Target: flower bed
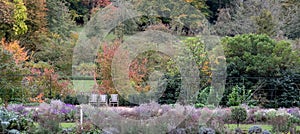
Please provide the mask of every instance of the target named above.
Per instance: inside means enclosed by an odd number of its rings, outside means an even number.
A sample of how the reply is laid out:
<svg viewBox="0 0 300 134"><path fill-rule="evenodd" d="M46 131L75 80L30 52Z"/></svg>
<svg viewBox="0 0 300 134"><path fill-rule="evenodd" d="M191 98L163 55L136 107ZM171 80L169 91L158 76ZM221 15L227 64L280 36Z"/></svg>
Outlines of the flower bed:
<svg viewBox="0 0 300 134"><path fill-rule="evenodd" d="M16 120L22 120L27 119L38 124L37 130L46 130L61 131L59 124L62 122L69 122L74 123L76 127L69 131L81 133L91 131L100 132L101 130L106 131L126 131L141 132L145 131L173 133L181 132L192 133L198 133L201 131L211 131L211 129L219 133L229 133L236 130L232 130L232 125L229 127L225 124L235 124L236 122L233 117L232 108L195 108L191 106L173 105L161 105L154 103L145 104L135 107L130 108L126 107L93 107L89 105L82 105L84 114L84 120L83 129L80 129L81 127L79 123L79 106L66 104L58 100L53 100L50 104L44 103L33 107L29 107L18 104L9 105L7 111L12 113L24 119L19 118ZM239 122L242 124L251 124L251 126L255 126L257 124L263 124L270 125L273 132L287 132L291 131L296 132L296 128L300 123L300 108L265 109L244 107L247 112L246 119ZM15 127L9 127L22 131L33 131L28 127L23 127L22 129ZM249 127L249 132L254 131L254 127Z"/></svg>
<svg viewBox="0 0 300 134"><path fill-rule="evenodd" d="M50 104L44 103L42 103L37 106L25 106L21 104L14 104L8 105L7 109L4 109L4 113L8 113L0 117L2 118L6 117L8 115L15 115L15 116L14 120L9 120L7 121L9 125L7 126L5 131L7 131L7 132L12 129L16 131L24 131L34 133L47 133L47 131L39 131L42 130L48 130L44 128L47 127L45 128L49 127L48 132L55 131L56 128L56 132L61 131L59 126L60 122L76 122L79 118L78 112L78 108L74 105L68 104L66 104L58 100L53 100ZM1 122L5 122L2 119Z"/></svg>

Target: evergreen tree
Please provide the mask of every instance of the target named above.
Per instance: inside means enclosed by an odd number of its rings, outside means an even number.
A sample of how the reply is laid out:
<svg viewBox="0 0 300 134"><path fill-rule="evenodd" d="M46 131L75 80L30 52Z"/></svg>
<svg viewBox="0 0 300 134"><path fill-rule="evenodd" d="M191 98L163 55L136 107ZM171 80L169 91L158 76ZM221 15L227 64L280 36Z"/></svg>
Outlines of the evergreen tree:
<svg viewBox="0 0 300 134"><path fill-rule="evenodd" d="M71 31L74 26L74 22L72 20L70 12L67 6L66 5L67 3L63 0L48 0L46 1L47 7L47 18L46 16L47 22L47 27L49 30L51 32L63 39L70 36Z"/></svg>
<svg viewBox="0 0 300 134"><path fill-rule="evenodd" d="M260 15L255 18L256 25L258 26L257 31L258 34L267 34L269 36L274 36L276 27L276 23L275 25L273 17L270 11L264 10Z"/></svg>
<svg viewBox="0 0 300 134"><path fill-rule="evenodd" d="M25 5L27 9L28 18L27 19L25 22L28 28L28 32L27 33L23 35L18 37L18 40L20 40L20 45L30 51L30 55L31 54L34 52L39 51L39 46L40 46L48 41L48 32L47 28L46 11L46 1L44 0L24 0Z"/></svg>

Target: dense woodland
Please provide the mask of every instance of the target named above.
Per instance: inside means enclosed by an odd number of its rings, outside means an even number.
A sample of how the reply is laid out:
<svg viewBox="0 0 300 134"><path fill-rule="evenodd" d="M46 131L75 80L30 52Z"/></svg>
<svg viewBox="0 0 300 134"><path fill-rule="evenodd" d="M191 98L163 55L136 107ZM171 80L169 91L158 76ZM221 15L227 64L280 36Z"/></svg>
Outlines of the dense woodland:
<svg viewBox="0 0 300 134"><path fill-rule="evenodd" d="M300 79L299 75L300 55L300 0L184 0L179 2L173 1L166 2L162 10L166 11L171 17L155 16L143 16L124 21L110 32L111 39L99 50L95 63L86 64L79 64L80 76L93 76L97 83L93 90L102 93L117 93L113 86L110 66L115 52L119 45L129 36L139 32L150 30L158 30L180 36L185 46L193 55L193 59L197 62L201 78L200 85L201 89L196 104L200 107L208 104L209 100L208 95L212 87L210 86L212 71L208 55L202 37L198 36L206 26L211 34L220 37L226 59L227 73L227 83L222 100L220 104L224 106L234 106L243 103L266 107L287 107L300 106ZM0 0L0 37L1 41L0 50L0 77L1 101L6 104L11 101L18 101L11 98L28 98L24 101L37 101L41 98L62 98L76 96L76 91L73 90L71 81L73 52L81 31L96 14L103 11L107 8L118 8L117 0ZM131 63L129 76L132 86L141 93L149 91L151 87L145 82L156 69L164 72L163 78L167 89L159 99L159 103L175 103L181 88L181 79L180 72L171 58L153 50L140 55ZM124 0L133 4L136 9L159 8L161 3L151 0ZM182 1L192 6L202 14L181 14L180 10ZM184 25L179 21L189 21L188 25ZM131 105L124 101L122 105Z"/></svg>

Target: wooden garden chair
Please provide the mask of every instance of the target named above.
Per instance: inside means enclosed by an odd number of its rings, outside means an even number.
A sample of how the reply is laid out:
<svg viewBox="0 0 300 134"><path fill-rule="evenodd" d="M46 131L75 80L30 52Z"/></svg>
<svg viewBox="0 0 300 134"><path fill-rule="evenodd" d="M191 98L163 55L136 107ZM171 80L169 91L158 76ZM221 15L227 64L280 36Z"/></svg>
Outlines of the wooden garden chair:
<svg viewBox="0 0 300 134"><path fill-rule="evenodd" d="M108 106L107 97L107 95L103 95L105 94L101 95L100 96L99 101L99 105L103 105Z"/></svg>
<svg viewBox="0 0 300 134"><path fill-rule="evenodd" d="M109 99L109 105L111 106L115 106L116 104L118 108L119 104L118 94L113 94L109 95L112 97Z"/></svg>
<svg viewBox="0 0 300 134"><path fill-rule="evenodd" d="M90 105L94 105L98 106L98 94L94 94L94 93L90 95L89 99L89 103Z"/></svg>

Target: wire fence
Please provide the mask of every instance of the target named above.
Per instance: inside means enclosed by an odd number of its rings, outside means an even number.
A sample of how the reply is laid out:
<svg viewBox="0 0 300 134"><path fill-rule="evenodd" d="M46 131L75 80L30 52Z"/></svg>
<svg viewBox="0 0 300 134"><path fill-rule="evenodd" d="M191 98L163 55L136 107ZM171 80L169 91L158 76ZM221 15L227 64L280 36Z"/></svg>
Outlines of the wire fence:
<svg viewBox="0 0 300 134"><path fill-rule="evenodd" d="M284 77L228 77L226 80L226 86L225 92L231 92L234 86L238 86L243 88L247 91L251 90L251 94L247 95L249 96L247 100L244 101L246 101L255 100L261 104L269 103L273 103L272 107L277 105L275 100L288 101L293 101L299 100L300 96L300 77L282 76ZM294 102L288 102L291 104L287 104L285 105L295 106L299 106L298 102L292 103ZM221 104L226 104L228 100L227 98L227 100L223 98Z"/></svg>
<svg viewBox="0 0 300 134"><path fill-rule="evenodd" d="M11 88L9 93L12 97L12 101L16 101L23 102L28 99L28 95L29 93L29 98L33 98L37 96L39 92L44 92L46 97L47 96L50 98L54 96L53 91L55 87L56 80L62 81L69 80L72 84L72 88L77 91L77 94L84 95L89 95L95 85L95 80L93 77L62 77L55 79L50 75L45 78L43 74L39 75L27 74L25 75L21 74L18 75L2 75L0 78L0 83L1 93L5 95L4 88ZM292 77L294 78L286 77L226 77L225 90L224 94L229 94L234 86L238 86L243 87L244 85L245 90L251 90L251 95L248 95L253 99L255 99L261 102L268 102L269 100L273 100L281 96L282 92L289 92L289 90L293 90L293 95L300 97L300 77ZM224 96L220 103L222 104L226 104L228 100L227 100L225 95L225 100ZM205 87L209 86L209 83L206 83L199 87ZM34 83L30 83L30 80L34 80L32 79L38 80ZM98 80L100 80L99 78L95 78Z"/></svg>

